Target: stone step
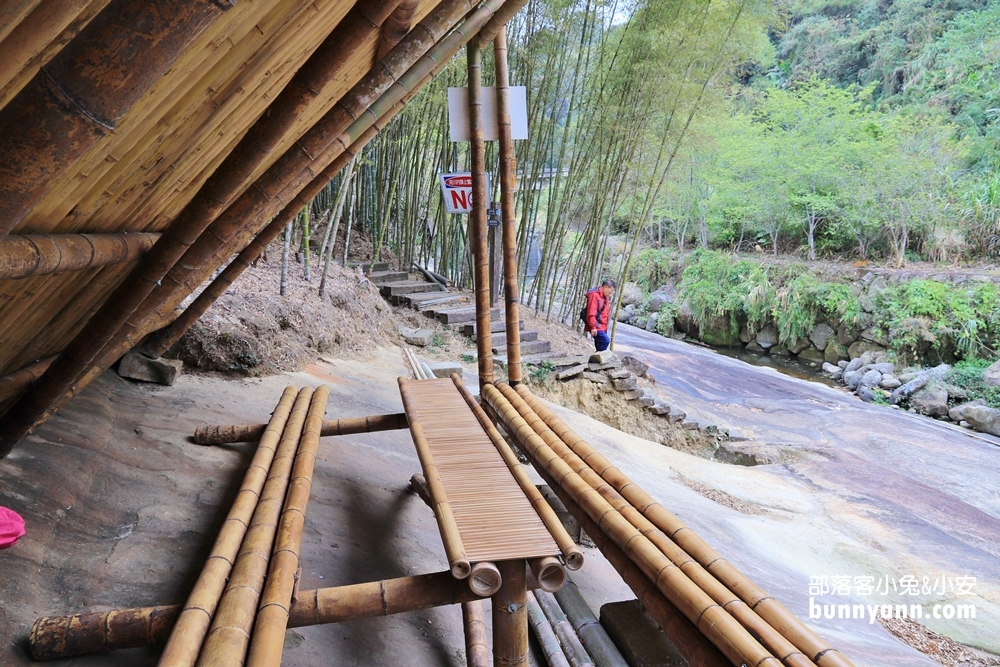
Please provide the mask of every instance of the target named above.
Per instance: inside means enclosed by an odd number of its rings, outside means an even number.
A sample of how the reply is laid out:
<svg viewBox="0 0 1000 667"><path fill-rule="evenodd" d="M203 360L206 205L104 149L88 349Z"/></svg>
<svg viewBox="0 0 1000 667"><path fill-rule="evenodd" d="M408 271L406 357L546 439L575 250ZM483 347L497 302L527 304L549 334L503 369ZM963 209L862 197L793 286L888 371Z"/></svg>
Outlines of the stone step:
<svg viewBox="0 0 1000 667"><path fill-rule="evenodd" d="M506 325L505 320L502 319L498 320L491 320L491 333L504 332L506 329ZM469 337L474 337L476 334L476 325L475 322L463 325L462 330L463 334ZM525 325L524 321L522 319L519 323L519 329L523 330Z"/></svg>
<svg viewBox="0 0 1000 667"><path fill-rule="evenodd" d="M410 293L398 295L395 298L397 305L407 305L415 309L420 310L426 302L428 304L443 303L448 301L459 302L467 300L467 296L460 293L452 293L439 291L433 292Z"/></svg>
<svg viewBox="0 0 1000 667"><path fill-rule="evenodd" d="M463 307L465 308L449 309L436 311L434 316L440 321L445 324L454 324L474 321L476 317L476 309L473 307ZM491 310L491 318L495 318L499 317L499 310L495 308Z"/></svg>
<svg viewBox="0 0 1000 667"><path fill-rule="evenodd" d="M348 268L355 269L359 267L364 271L380 272L389 271L391 268L389 262L377 262L373 264L370 262L354 263L356 262L348 262Z"/></svg>
<svg viewBox="0 0 1000 667"><path fill-rule="evenodd" d="M551 351L551 345L550 341L545 341L536 340L528 342L522 342L520 347L522 358L542 353L547 353ZM496 354L506 356L506 345L502 346L494 346L494 350Z"/></svg>
<svg viewBox="0 0 1000 667"><path fill-rule="evenodd" d="M383 296L390 297L413 293L430 292L440 292L440 286L434 283L411 281L402 281L398 282L391 282L383 284L376 284Z"/></svg>
<svg viewBox="0 0 1000 667"><path fill-rule="evenodd" d="M373 272L368 276L371 281L376 284L383 284L393 282L407 281L411 279L409 273L400 271L376 271L378 272Z"/></svg>
<svg viewBox="0 0 1000 667"><path fill-rule="evenodd" d="M526 331L522 330L520 333L520 340L522 344L525 343L538 340L538 332L531 330ZM493 333L491 343L493 347L506 346L506 333L504 330L503 332Z"/></svg>
<svg viewBox="0 0 1000 667"><path fill-rule="evenodd" d="M429 316L434 317L432 313L440 311L462 308L474 307L473 302L466 296L459 294L439 296L437 299L428 299L416 301L411 301L411 307Z"/></svg>
<svg viewBox="0 0 1000 667"><path fill-rule="evenodd" d="M523 365L537 365L547 360L564 356L565 352L555 351L545 352L527 355L523 355L521 360ZM494 356L494 361L503 366L507 366L507 358L506 354L498 354Z"/></svg>

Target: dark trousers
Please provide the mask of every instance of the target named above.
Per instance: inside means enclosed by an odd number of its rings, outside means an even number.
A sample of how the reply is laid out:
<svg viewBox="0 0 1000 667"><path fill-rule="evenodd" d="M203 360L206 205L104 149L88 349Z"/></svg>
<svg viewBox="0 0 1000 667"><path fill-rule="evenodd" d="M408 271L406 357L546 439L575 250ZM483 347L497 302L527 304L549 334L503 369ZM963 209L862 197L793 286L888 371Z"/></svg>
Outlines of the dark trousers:
<svg viewBox="0 0 1000 667"><path fill-rule="evenodd" d="M594 340L596 351L604 351L610 346L610 338L607 332L598 330L594 338Z"/></svg>

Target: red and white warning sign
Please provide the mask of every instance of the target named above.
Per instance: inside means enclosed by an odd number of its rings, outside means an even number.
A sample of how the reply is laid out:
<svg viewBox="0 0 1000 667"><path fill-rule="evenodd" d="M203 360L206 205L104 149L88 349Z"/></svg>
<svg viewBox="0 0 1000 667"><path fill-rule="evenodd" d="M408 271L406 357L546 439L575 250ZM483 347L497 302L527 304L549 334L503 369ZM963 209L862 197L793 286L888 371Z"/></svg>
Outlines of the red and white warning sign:
<svg viewBox="0 0 1000 667"><path fill-rule="evenodd" d="M440 174L440 179L447 212L453 214L469 213L472 209L472 173L465 173ZM489 188L489 177L487 173L486 184L486 202L490 201Z"/></svg>

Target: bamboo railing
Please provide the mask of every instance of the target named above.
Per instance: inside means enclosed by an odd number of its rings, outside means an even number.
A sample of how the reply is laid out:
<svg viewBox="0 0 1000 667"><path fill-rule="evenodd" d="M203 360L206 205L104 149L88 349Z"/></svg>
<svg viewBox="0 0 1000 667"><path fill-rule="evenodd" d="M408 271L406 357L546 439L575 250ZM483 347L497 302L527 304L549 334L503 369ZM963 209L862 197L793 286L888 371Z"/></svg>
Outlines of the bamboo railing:
<svg viewBox="0 0 1000 667"><path fill-rule="evenodd" d="M5 376L0 377L0 403L16 396L38 379L55 359L55 354L45 359L38 361L15 372Z"/></svg>
<svg viewBox="0 0 1000 667"><path fill-rule="evenodd" d="M461 607L462 611L467 662L467 667L490 667L490 652L487 640L487 635L482 601L477 600L469 602L462 603Z"/></svg>
<svg viewBox="0 0 1000 667"><path fill-rule="evenodd" d="M330 420L323 420L319 436L324 437L392 430L400 430L408 427L405 413L392 414ZM263 423L253 425L209 426L198 427L193 438L194 444L213 445L255 441L262 436L266 428Z"/></svg>
<svg viewBox="0 0 1000 667"><path fill-rule="evenodd" d="M161 234L124 233L120 234L56 234L52 235L38 234L10 235L0 239L0 280L20 278L118 264L137 260L151 248Z"/></svg>

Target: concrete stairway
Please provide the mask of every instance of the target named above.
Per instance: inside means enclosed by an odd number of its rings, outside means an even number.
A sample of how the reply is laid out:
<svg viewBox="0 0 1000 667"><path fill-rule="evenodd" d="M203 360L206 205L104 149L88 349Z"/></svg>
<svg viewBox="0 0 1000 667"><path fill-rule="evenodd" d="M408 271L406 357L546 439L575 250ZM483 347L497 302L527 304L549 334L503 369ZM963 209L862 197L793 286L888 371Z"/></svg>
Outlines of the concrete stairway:
<svg viewBox="0 0 1000 667"><path fill-rule="evenodd" d="M443 286L427 280L423 275L391 270L387 263L351 265L362 269L389 302L398 306L409 306L432 318L461 331L465 335L473 338L476 334L474 297L471 293L450 292ZM537 331L525 331L523 320L520 324L521 334L521 354L523 363L539 363L544 359L563 356L560 352L552 352L550 341L540 340ZM491 313L492 345L496 360L503 365L507 363L505 325L500 308L492 308Z"/></svg>

